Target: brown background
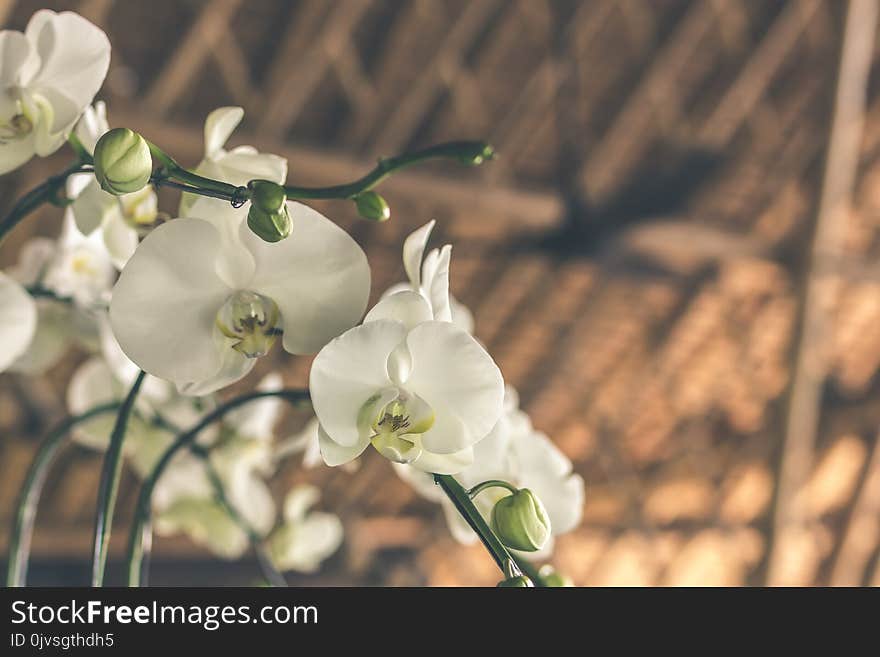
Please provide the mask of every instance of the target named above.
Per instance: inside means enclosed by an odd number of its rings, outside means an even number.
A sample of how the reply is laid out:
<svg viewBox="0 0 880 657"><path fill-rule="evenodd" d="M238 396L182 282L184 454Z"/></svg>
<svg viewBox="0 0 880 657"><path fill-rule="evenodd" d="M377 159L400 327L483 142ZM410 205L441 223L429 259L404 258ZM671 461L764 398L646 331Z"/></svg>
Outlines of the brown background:
<svg viewBox="0 0 880 657"><path fill-rule="evenodd" d="M434 164L397 177L382 188L392 205L393 220L380 226L354 220L351 204L331 201L319 208L351 230L371 259L374 296L404 276L399 252L405 234L433 217L439 220L434 243L453 243L452 289L476 313L476 331L520 394L537 427L553 437L588 483L583 526L559 541L555 561L580 584L880 584L880 450L879 446L880 274L876 263L880 209L880 66L871 73L856 179L832 218L837 246L833 268L810 269L807 258L816 222L846 4L828 0L718 1L378 0L271 2L267 0L20 2L0 0L0 24L20 30L37 7L73 8L106 29L115 50L104 89L111 125L134 127L190 165L201 157L203 116L219 105L241 104L247 115L232 144L249 143L290 158L289 182L330 185L360 176L376 157L450 138L486 138L502 156L479 170ZM347 542L318 576L290 576L294 584L494 584L498 576L485 553L453 543L438 508L417 498L377 454L368 453L356 474L323 468L305 473L293 461L276 483L280 494L293 481L316 481L324 489L324 506L341 514ZM38 521L32 582L85 583L100 458L71 448L52 472ZM6 525L35 442L62 413L65 383L82 355L73 355L40 380L0 375L0 521ZM234 567L212 559L183 539L156 541L153 582L225 584L250 581L256 571L249 560ZM794 362L793 335L809 336L806 353L823 356L815 382L820 397L794 415L819 429L815 442L806 431L786 443L786 392ZM65 162L60 154L0 179L0 208ZM48 210L15 231L0 250L0 263L9 264L28 235L56 231L59 212ZM310 360L276 355L276 363L262 362L243 388L272 366L280 367L289 386L305 384ZM125 477L113 548L121 547L136 487ZM780 465L793 454L803 457L790 486L778 487ZM799 312L810 293L819 311ZM283 427L294 430L304 418L289 417ZM818 316L821 331L804 328Z"/></svg>

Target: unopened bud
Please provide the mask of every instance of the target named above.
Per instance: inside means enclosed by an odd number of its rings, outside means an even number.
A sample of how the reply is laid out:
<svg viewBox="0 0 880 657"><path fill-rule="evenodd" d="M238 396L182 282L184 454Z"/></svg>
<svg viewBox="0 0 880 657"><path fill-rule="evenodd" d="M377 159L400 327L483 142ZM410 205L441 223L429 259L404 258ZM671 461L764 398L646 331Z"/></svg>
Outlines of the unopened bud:
<svg viewBox="0 0 880 657"><path fill-rule="evenodd" d="M374 191L365 191L354 198L359 215L363 218L379 222L387 221L390 217L390 209L387 203L383 197Z"/></svg>
<svg viewBox="0 0 880 657"><path fill-rule="evenodd" d="M521 575L519 576L513 577L500 581L497 585L497 587L534 587L533 582L526 576Z"/></svg>
<svg viewBox="0 0 880 657"><path fill-rule="evenodd" d="M249 229L266 242L275 243L289 236L292 226L286 203L286 192L282 186L274 182L263 180L251 180L248 186L251 191L251 205L248 213L247 222Z"/></svg>
<svg viewBox="0 0 880 657"><path fill-rule="evenodd" d="M550 521L541 501L531 490L523 488L514 493L499 500L493 508L491 518L492 528L504 545L510 548L523 551L537 551L544 546L550 535Z"/></svg>
<svg viewBox="0 0 880 657"><path fill-rule="evenodd" d="M98 141L94 150L94 173L102 189L114 195L121 195L136 192L145 187L149 181L152 171L152 159L148 144L141 135L126 128L115 128L104 134Z"/></svg>
<svg viewBox="0 0 880 657"><path fill-rule="evenodd" d="M538 573L545 587L573 587L574 585L573 581L567 576L561 573L549 564L541 567Z"/></svg>

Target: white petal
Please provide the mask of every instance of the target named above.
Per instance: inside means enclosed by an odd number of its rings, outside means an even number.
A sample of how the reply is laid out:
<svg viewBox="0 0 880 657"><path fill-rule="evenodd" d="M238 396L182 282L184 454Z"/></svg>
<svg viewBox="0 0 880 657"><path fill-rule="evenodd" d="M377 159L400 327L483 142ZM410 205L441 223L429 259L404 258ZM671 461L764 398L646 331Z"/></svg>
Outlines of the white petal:
<svg viewBox="0 0 880 657"><path fill-rule="evenodd" d="M533 490L545 506L555 535L568 532L581 522L584 500L584 480L578 475L572 473L572 464L547 436L539 432L532 431L513 435L512 448L520 468L519 485Z"/></svg>
<svg viewBox="0 0 880 657"><path fill-rule="evenodd" d="M409 235L404 243L403 250L403 260L406 273L414 289L419 289L421 285L421 270L424 251L431 233L435 225L435 220L432 220Z"/></svg>
<svg viewBox="0 0 880 657"><path fill-rule="evenodd" d="M216 174L217 178L234 185L246 185L250 180L257 179L269 180L281 184L285 182L287 175L287 160L281 156L265 153L260 153L251 147L242 146L222 154L209 162L203 164L207 176L209 172Z"/></svg>
<svg viewBox="0 0 880 657"><path fill-rule="evenodd" d="M109 215L104 221L102 236L109 256L114 266L119 270L123 268L135 251L139 243L139 237L137 231L128 224L122 217L120 213L116 212Z"/></svg>
<svg viewBox="0 0 880 657"><path fill-rule="evenodd" d="M16 169L30 160L36 154L35 135L32 133L25 137L20 139L15 139L4 142L0 142L0 175L4 174Z"/></svg>
<svg viewBox="0 0 880 657"><path fill-rule="evenodd" d="M36 328L26 349L7 369L31 375L41 374L56 364L65 353L76 335L76 313L69 305L46 299L36 300L36 311L37 315Z"/></svg>
<svg viewBox="0 0 880 657"><path fill-rule="evenodd" d="M76 136L89 153L93 154L95 146L100 137L110 129L106 116L106 104L102 101L98 101L92 106L86 108L76 126L75 131Z"/></svg>
<svg viewBox="0 0 880 657"><path fill-rule="evenodd" d="M422 437L424 448L430 452L445 454L456 452L472 445L487 435L498 421L503 407L504 385L500 371L490 356L473 337L449 323L436 321L420 324L406 336L413 364L407 388L425 399L435 411L435 424Z"/></svg>
<svg viewBox="0 0 880 657"><path fill-rule="evenodd" d="M249 545L248 537L220 504L210 499L182 498L171 504L167 509L156 515L155 528L159 535L168 535L180 532L185 533L195 542L205 547L218 556L227 559L238 559L245 553Z"/></svg>
<svg viewBox="0 0 880 657"><path fill-rule="evenodd" d="M403 324L390 320L381 320L356 327L348 331L325 346L314 360L311 369L309 386L314 410L324 430L340 445L354 446L362 435L358 428L358 418L365 403L374 395L392 386L386 368L388 356L406 337L406 330Z"/></svg>
<svg viewBox="0 0 880 657"><path fill-rule="evenodd" d="M227 202L212 198L199 196L191 203L187 217L201 219L213 225L220 237L220 246L217 257L216 270L221 279L232 289L247 289L253 278L256 265L254 257L240 238L241 230L247 215L247 205L243 208L234 208Z"/></svg>
<svg viewBox="0 0 880 657"><path fill-rule="evenodd" d="M3 346L0 350L0 371L4 370L27 351L33 340L37 324L37 309L34 301L21 285L8 276L0 272L0 342Z"/></svg>
<svg viewBox="0 0 880 657"><path fill-rule="evenodd" d="M430 305L426 299L420 294L411 290L404 290L384 297L369 311L364 319L364 323L384 319L392 319L403 322L408 330L425 321L429 321L434 318Z"/></svg>
<svg viewBox="0 0 880 657"><path fill-rule="evenodd" d="M449 293L449 269L451 253L451 245L446 245L439 250L435 249L426 256L423 268L423 275L422 286L430 301L433 313L434 319L438 321L452 321Z"/></svg>
<svg viewBox="0 0 880 657"><path fill-rule="evenodd" d="M225 417L225 425L233 428L240 437L259 440L269 440L273 437L274 429L284 409L285 402L280 397L267 397L249 403L234 410ZM279 373L272 373L263 378L256 387L256 391L277 391L283 387L283 382Z"/></svg>
<svg viewBox="0 0 880 657"><path fill-rule="evenodd" d="M52 105L55 114L50 130L54 132L62 131L71 126L93 98L102 85L109 66L110 56L110 44L104 32L82 17L72 12L57 13L42 9L33 15L26 29L26 36L36 48L42 64L28 86L47 98Z"/></svg>
<svg viewBox="0 0 880 657"><path fill-rule="evenodd" d="M244 108L231 106L218 108L210 113L206 119L204 129L205 155L211 159L221 150L232 133L241 121L244 115Z"/></svg>
<svg viewBox="0 0 880 657"><path fill-rule="evenodd" d="M442 454L430 452L423 449L420 455L412 464L413 467L429 473L444 474L457 474L471 465L474 461L474 451L472 447L468 447L453 453Z"/></svg>
<svg viewBox="0 0 880 657"><path fill-rule="evenodd" d="M368 436L358 438L354 444L350 446L344 446L329 437L322 427L319 426L318 433L319 446L322 457L327 465L333 467L347 463L357 458L367 447L371 443Z"/></svg>
<svg viewBox="0 0 880 657"><path fill-rule="evenodd" d="M308 573L316 572L321 562L337 550L342 541L343 531L341 521L334 514L316 512L296 523L287 523L278 528L271 536L268 543L270 554L273 562L280 571L293 570Z"/></svg>
<svg viewBox="0 0 880 657"><path fill-rule="evenodd" d="M11 30L2 30L0 34L0 89L23 86L32 76L39 64L39 60L33 46L23 33ZM0 119L7 119L7 116L0 116Z"/></svg>
<svg viewBox="0 0 880 657"><path fill-rule="evenodd" d="M417 493L429 500L439 502L446 497L443 491L435 482L433 476L429 473L415 468L410 464L391 463L398 476L413 487Z"/></svg>
<svg viewBox="0 0 880 657"><path fill-rule="evenodd" d="M147 372L180 384L204 381L216 375L223 364L223 355L213 338L216 314L230 293L215 271L215 265L220 248L220 235L209 222L193 219L178 219L162 225L147 236L124 268L114 289L110 309L110 318L115 336L126 355Z"/></svg>
<svg viewBox="0 0 880 657"><path fill-rule="evenodd" d="M201 396L208 395L232 384L246 376L256 364L256 358L248 358L239 352L233 349L228 345L219 349L221 356L220 369L213 375L204 379L181 383L177 383L177 388L180 394L190 396Z"/></svg>
<svg viewBox="0 0 880 657"><path fill-rule="evenodd" d="M251 289L272 299L279 307L283 321L283 348L292 354L309 354L317 351L331 340L356 324L364 314L370 290L370 271L365 254L348 234L316 211L300 203L287 202L292 222L292 234L288 238L272 244L263 241L242 224L242 238L255 258L256 270Z"/></svg>
<svg viewBox="0 0 880 657"><path fill-rule="evenodd" d="M286 522L294 523L303 519L310 508L315 505L320 498L320 491L317 487L309 485L299 485L290 490L284 501L283 512L283 516Z"/></svg>
<svg viewBox="0 0 880 657"><path fill-rule="evenodd" d="M75 178L85 178L88 182L81 190L71 206L77 227L83 234L88 235L101 226L108 214L119 211L119 201L116 197L102 190L95 177L91 175L87 178L78 176Z"/></svg>
<svg viewBox="0 0 880 657"><path fill-rule="evenodd" d="M80 414L98 405L118 400L122 395L122 387L113 376L111 370L101 358L91 358L77 368L70 381L67 391L67 404L69 412L74 415ZM99 450L106 449L115 421L115 413L108 413L79 424L74 431L74 438L78 443Z"/></svg>
<svg viewBox="0 0 880 657"><path fill-rule="evenodd" d="M451 320L456 326L469 333L474 334L475 322L474 317L469 308L450 295L449 299L451 314Z"/></svg>

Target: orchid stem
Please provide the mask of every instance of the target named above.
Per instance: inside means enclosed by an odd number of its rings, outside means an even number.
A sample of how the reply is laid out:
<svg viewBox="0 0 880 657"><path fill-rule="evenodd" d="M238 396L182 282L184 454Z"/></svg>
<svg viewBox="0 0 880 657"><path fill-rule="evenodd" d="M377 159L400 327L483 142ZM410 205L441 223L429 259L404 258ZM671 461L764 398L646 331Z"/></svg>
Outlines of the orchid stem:
<svg viewBox="0 0 880 657"><path fill-rule="evenodd" d="M30 547L36 513L44 484L51 465L58 451L71 430L80 423L102 414L113 412L119 408L119 402L113 402L94 407L79 415L68 417L51 430L39 447L25 477L15 515L9 541L9 557L6 582L7 587L23 587L26 583Z"/></svg>
<svg viewBox="0 0 880 657"><path fill-rule="evenodd" d="M102 587L103 583L116 500L121 472L124 441L128 422L141 386L146 375L145 371L140 371L123 403L120 407L111 435L104 461L99 485L93 551L92 587Z"/></svg>
<svg viewBox="0 0 880 657"><path fill-rule="evenodd" d="M0 222L0 241L24 219L29 214L45 203L50 202L57 198L59 192L63 189L69 176L90 171L83 160L79 159L64 170L49 178L20 198L5 217Z"/></svg>
<svg viewBox="0 0 880 657"><path fill-rule="evenodd" d="M209 449L190 450L203 460L217 500L225 510L230 517L246 534L254 552L263 575L269 585L276 587L287 587L287 582L282 573L275 568L262 543L263 537L252 527L248 521L231 502L226 494L223 483L216 469L210 459Z"/></svg>
<svg viewBox="0 0 880 657"><path fill-rule="evenodd" d="M476 497L480 493L490 488L497 487L503 488L514 494L518 492L517 488L508 482L501 480L488 480L478 484L467 491L467 495L472 499Z"/></svg>
<svg viewBox="0 0 880 657"><path fill-rule="evenodd" d="M434 479L454 505L458 511L477 535L491 555L506 578L516 577L522 574L517 562L491 529L473 503L468 493L453 476L434 474Z"/></svg>
<svg viewBox="0 0 880 657"><path fill-rule="evenodd" d="M127 576L128 586L139 586L146 583L142 565L149 552L149 539L152 510L151 505L153 492L162 475L172 460L180 450L190 447L205 428L236 408L254 400L270 397L279 397L295 405L309 399L309 391L293 389L283 389L275 391L257 391L237 397L219 406L205 416L190 429L178 435L175 441L165 451L141 486L129 537L127 553Z"/></svg>

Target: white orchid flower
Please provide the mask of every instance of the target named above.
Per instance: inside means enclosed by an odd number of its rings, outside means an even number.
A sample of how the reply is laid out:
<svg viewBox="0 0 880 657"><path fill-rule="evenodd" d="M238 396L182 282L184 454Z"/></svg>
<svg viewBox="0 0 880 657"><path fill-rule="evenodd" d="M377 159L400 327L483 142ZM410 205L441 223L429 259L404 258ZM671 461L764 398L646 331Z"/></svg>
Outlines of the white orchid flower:
<svg viewBox="0 0 880 657"><path fill-rule="evenodd" d="M507 386L505 397L505 412L490 434L475 446L474 463L456 475L456 479L466 488L471 488L484 481L495 479L505 480L517 487L531 489L544 505L550 520L552 537L569 532L581 522L584 502L584 482L582 476L572 473L572 463L553 443L546 435L534 429L528 416L518 408L518 395L511 386ZM430 478L408 466L396 465L395 470L421 494L428 499L441 503L451 532L458 542L473 544L479 539L448 499ZM495 502L511 493L501 488L490 488L478 494L473 501L488 522ZM541 551L521 554L530 559L540 559L549 556L553 548L552 539Z"/></svg>
<svg viewBox="0 0 880 657"><path fill-rule="evenodd" d="M39 10L30 20L24 33L10 30L0 31L0 174L16 169L36 155L47 157L62 145L82 112L91 102L103 83L110 62L110 43L102 30L75 13Z"/></svg>
<svg viewBox="0 0 880 657"><path fill-rule="evenodd" d="M322 562L340 547L343 537L343 528L340 519L331 513L313 511L309 510L320 498L320 491L315 486L301 485L292 489L285 499L283 510L283 523L272 532L267 543L270 557L274 565L281 571L293 570L306 573L316 572Z"/></svg>
<svg viewBox="0 0 880 657"><path fill-rule="evenodd" d="M251 146L239 146L228 151L224 147L231 135L243 118L244 110L240 107L221 107L211 112L206 119L204 129L204 157L194 171L201 175L238 186L246 185L251 179L261 179L283 184L287 177L287 160L279 155L261 153ZM195 195L184 193L181 199L180 216L189 216L189 210L196 199Z"/></svg>
<svg viewBox="0 0 880 657"><path fill-rule="evenodd" d="M312 417L301 430L280 443L276 448L274 457L277 463L291 455L302 453L301 466L310 469L324 464L324 460L321 454L319 433L320 425L317 417ZM339 466L345 471L351 473L356 472L359 466L359 461L353 460Z"/></svg>
<svg viewBox="0 0 880 657"><path fill-rule="evenodd" d="M432 220L409 235L403 245L403 263L409 282L394 285L384 292L380 300L364 320L371 321L384 318L403 319L407 316L452 322L469 333L473 333L474 321L470 310L449 294L449 277L451 245L445 245L440 249L433 249L425 255L426 246L436 222Z"/></svg>
<svg viewBox="0 0 880 657"><path fill-rule="evenodd" d="M159 482L154 492L155 524L157 533L161 535L183 533L218 556L235 560L243 555L249 544L247 532L217 500L203 461L188 452L182 452L175 457ZM209 457L220 478L227 500L250 528L260 535L267 535L274 525L276 514L275 503L267 486L261 477L271 464L271 451L265 442L233 439L212 450Z"/></svg>
<svg viewBox="0 0 880 657"><path fill-rule="evenodd" d="M448 322L429 321L413 322L411 326L396 320L383 319L366 323L350 330L324 347L313 362L310 377L310 390L314 409L320 423L319 438L321 452L327 465L341 465L359 456L370 444L392 461L411 464L422 471L444 474L457 473L473 462L475 445L490 432L501 414L504 391L502 375L489 354L467 333Z"/></svg>
<svg viewBox="0 0 880 657"><path fill-rule="evenodd" d="M35 332L27 350L16 359L9 369L29 374L38 374L53 366L72 345L77 344L91 349L97 346L97 334L94 315L95 309L106 302L115 273L103 245L92 238L86 238L76 228L69 213L65 218L61 236L56 242L46 238L33 238L22 247L19 263L8 272L23 285L36 289L47 296L39 296L35 301L38 319Z"/></svg>
<svg viewBox="0 0 880 657"><path fill-rule="evenodd" d="M248 208L235 209L225 202L201 198L192 206L192 214L203 218L176 219L157 228L146 237L122 271L113 293L109 314L115 335L125 353L145 371L173 382L186 394L204 395L242 378L253 367L256 358L265 354L281 333L283 349L294 354L310 354L359 321L369 296L370 276L365 254L349 235L310 207L294 202L287 202L294 229L291 237L270 245L251 233L244 221Z"/></svg>
<svg viewBox="0 0 880 657"><path fill-rule="evenodd" d="M33 340L37 325L37 309L34 300L18 282L0 271L0 325L2 333L0 337L3 347L0 351L0 372L4 371L18 359L26 353Z"/></svg>
<svg viewBox="0 0 880 657"><path fill-rule="evenodd" d="M139 230L154 224L158 215L158 198L152 186L148 185L136 192L117 196L104 191L93 174L79 174L69 177L67 185L68 197L75 199L70 207L78 228L84 235L90 236L98 230L112 262L117 269L121 269L139 244ZM106 116L106 105L102 102L97 102L92 107L87 107L76 126L75 133L88 152L92 153L99 138L110 129Z"/></svg>

